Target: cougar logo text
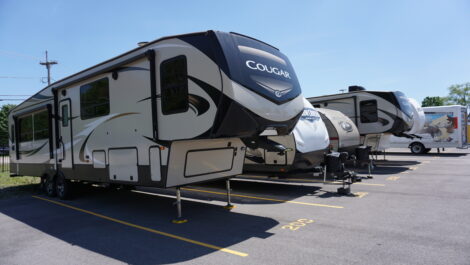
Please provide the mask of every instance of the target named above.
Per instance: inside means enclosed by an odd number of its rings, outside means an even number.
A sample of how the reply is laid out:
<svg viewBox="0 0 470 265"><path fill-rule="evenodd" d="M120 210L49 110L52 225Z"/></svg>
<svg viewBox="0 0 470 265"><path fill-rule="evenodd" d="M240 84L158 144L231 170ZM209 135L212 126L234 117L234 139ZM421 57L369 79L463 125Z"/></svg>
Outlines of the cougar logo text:
<svg viewBox="0 0 470 265"><path fill-rule="evenodd" d="M271 73L276 75L285 77L286 78L291 79L289 72L286 71L272 66L268 66L264 64L258 63L252 60L247 60L246 62L246 66L251 69L266 72Z"/></svg>

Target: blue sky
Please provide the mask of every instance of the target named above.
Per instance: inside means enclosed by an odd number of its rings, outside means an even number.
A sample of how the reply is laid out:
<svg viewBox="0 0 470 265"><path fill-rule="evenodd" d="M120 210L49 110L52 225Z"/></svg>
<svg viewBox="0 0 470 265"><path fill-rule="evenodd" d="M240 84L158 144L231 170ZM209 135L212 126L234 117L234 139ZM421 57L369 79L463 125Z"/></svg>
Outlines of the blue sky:
<svg viewBox="0 0 470 265"><path fill-rule="evenodd" d="M0 0L0 95L31 95L45 86L40 79L46 75L45 68L38 64L47 48L50 58L60 62L52 70L52 78L57 80L134 48L139 41L152 40L164 36L212 29L237 32L252 36L276 46L289 57L295 69L305 96L316 96L334 93L351 85L361 85L371 90L401 90L408 96L420 101L426 96L445 96L449 85L470 81L470 1L375 1L203 1L98 1ZM20 102L0 101L0 104Z"/></svg>

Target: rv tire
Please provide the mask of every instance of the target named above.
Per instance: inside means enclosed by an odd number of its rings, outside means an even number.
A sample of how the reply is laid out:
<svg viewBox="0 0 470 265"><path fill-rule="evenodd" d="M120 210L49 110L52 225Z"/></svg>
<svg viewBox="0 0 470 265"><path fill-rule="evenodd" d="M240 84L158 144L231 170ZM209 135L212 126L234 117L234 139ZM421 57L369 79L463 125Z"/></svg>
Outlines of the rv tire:
<svg viewBox="0 0 470 265"><path fill-rule="evenodd" d="M70 180L66 179L64 175L63 174L59 172L56 177L55 183L57 195L60 199L65 200L70 198L72 186Z"/></svg>
<svg viewBox="0 0 470 265"><path fill-rule="evenodd" d="M51 176L46 175L45 177L44 175L45 180L44 185L44 189L47 196L51 197L55 197L57 193L56 194L56 189L55 178Z"/></svg>
<svg viewBox="0 0 470 265"><path fill-rule="evenodd" d="M415 142L410 145L410 151L414 154L423 154L425 152L425 148L423 144Z"/></svg>

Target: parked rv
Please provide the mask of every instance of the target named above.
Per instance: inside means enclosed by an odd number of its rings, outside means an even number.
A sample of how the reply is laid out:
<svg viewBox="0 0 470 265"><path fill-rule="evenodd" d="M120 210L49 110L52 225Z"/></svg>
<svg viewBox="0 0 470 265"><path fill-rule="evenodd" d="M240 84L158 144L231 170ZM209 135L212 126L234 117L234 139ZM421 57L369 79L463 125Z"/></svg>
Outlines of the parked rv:
<svg viewBox="0 0 470 265"><path fill-rule="evenodd" d="M296 171L313 171L314 168L320 166L324 159L324 155L328 152L329 142L328 132L319 114L305 98L303 104L303 112L292 133L286 136L268 136L270 144L256 149L248 148L246 154L244 172L261 172L286 173Z"/></svg>
<svg viewBox="0 0 470 265"><path fill-rule="evenodd" d="M331 150L338 152L347 152L350 154L354 154L355 150L360 144L360 135L358 129L354 123L345 115L339 111L329 109L321 108L317 109L317 110L326 126L328 133L330 142L330 146Z"/></svg>
<svg viewBox="0 0 470 265"><path fill-rule="evenodd" d="M11 131L10 144L11 174L40 176L45 183L47 195L65 198L69 195L70 181L80 181L161 187L177 187L177 205L180 210L180 186L200 182L230 177L242 173L246 144L253 146L265 145L268 136L289 135L303 112L303 99L300 86L289 59L276 48L259 40L239 34L213 31L166 37L156 40L49 85L13 109L8 117Z"/></svg>
<svg viewBox="0 0 470 265"><path fill-rule="evenodd" d="M361 136L361 143L364 143L366 135L375 134L388 133L400 135L409 130L413 124L413 113L411 105L403 93L398 91L367 91L363 88L358 86L349 86L349 92L345 93L313 97L308 98L309 102L316 108L323 108L336 110L341 112L351 119L357 127Z"/></svg>
<svg viewBox="0 0 470 265"><path fill-rule="evenodd" d="M390 147L401 148L410 148L411 152L417 154L427 153L433 148L467 148L467 110L465 106L453 105L451 106L424 107L425 122L422 130L416 134L418 137L412 139L396 137L390 143Z"/></svg>
<svg viewBox="0 0 470 265"><path fill-rule="evenodd" d="M411 139L418 138L418 139L422 137L416 134L422 131L424 127L425 121L425 116L424 111L420 104L416 100L412 98L408 98L408 102L409 101L412 108L413 114L413 124L410 130L403 132L400 137L390 134L380 134L377 140L378 142L377 146L373 151L384 151L392 146L390 146L390 142L400 142L401 140L396 138L405 137Z"/></svg>

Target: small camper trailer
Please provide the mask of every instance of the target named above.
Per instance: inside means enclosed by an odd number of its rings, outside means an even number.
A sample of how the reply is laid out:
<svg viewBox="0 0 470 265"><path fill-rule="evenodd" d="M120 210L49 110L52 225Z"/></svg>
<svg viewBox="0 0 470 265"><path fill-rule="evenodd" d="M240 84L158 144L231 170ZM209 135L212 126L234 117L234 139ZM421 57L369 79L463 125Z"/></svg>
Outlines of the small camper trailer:
<svg viewBox="0 0 470 265"><path fill-rule="evenodd" d="M303 112L303 99L298 81L289 59L276 48L261 41L239 34L213 31L161 38L49 85L13 109L9 114L11 174L39 176L44 180L47 193L65 198L68 194L71 180L80 181L161 187L165 188L230 177L242 172L247 142L252 146L263 145L267 140L266 136L289 135ZM179 187L176 195L179 202Z"/></svg>
<svg viewBox="0 0 470 265"><path fill-rule="evenodd" d="M341 112L329 109L319 108L317 110L326 126L329 136L330 142L330 146L333 151L340 152L347 152L353 154L358 146L360 145L360 135L358 130L354 123L346 116Z"/></svg>
<svg viewBox="0 0 470 265"><path fill-rule="evenodd" d="M413 114L411 105L403 93L398 91L368 91L361 87L357 86L349 86L349 92L345 93L313 97L308 98L309 102L316 108L323 108L336 110L341 112L351 119L357 127L361 136L372 134L390 133L399 135L411 128L413 124ZM364 137L361 142L364 143Z"/></svg>
<svg viewBox="0 0 470 265"><path fill-rule="evenodd" d="M410 148L411 152L415 154L420 154L429 152L433 148L467 148L467 128L466 124L467 118L467 111L466 107L458 105L453 105L451 106L424 107L425 122L422 130L416 134L418 137L412 139L397 137L390 142L390 147L401 148Z"/></svg>
<svg viewBox="0 0 470 265"><path fill-rule="evenodd" d="M319 114L305 98L303 104L303 112L292 133L286 136L268 136L270 144L256 149L248 148L246 152L245 165L244 172L271 172L286 173L294 171L307 171L319 166L323 161L324 154L327 153L329 144L328 132Z"/></svg>

